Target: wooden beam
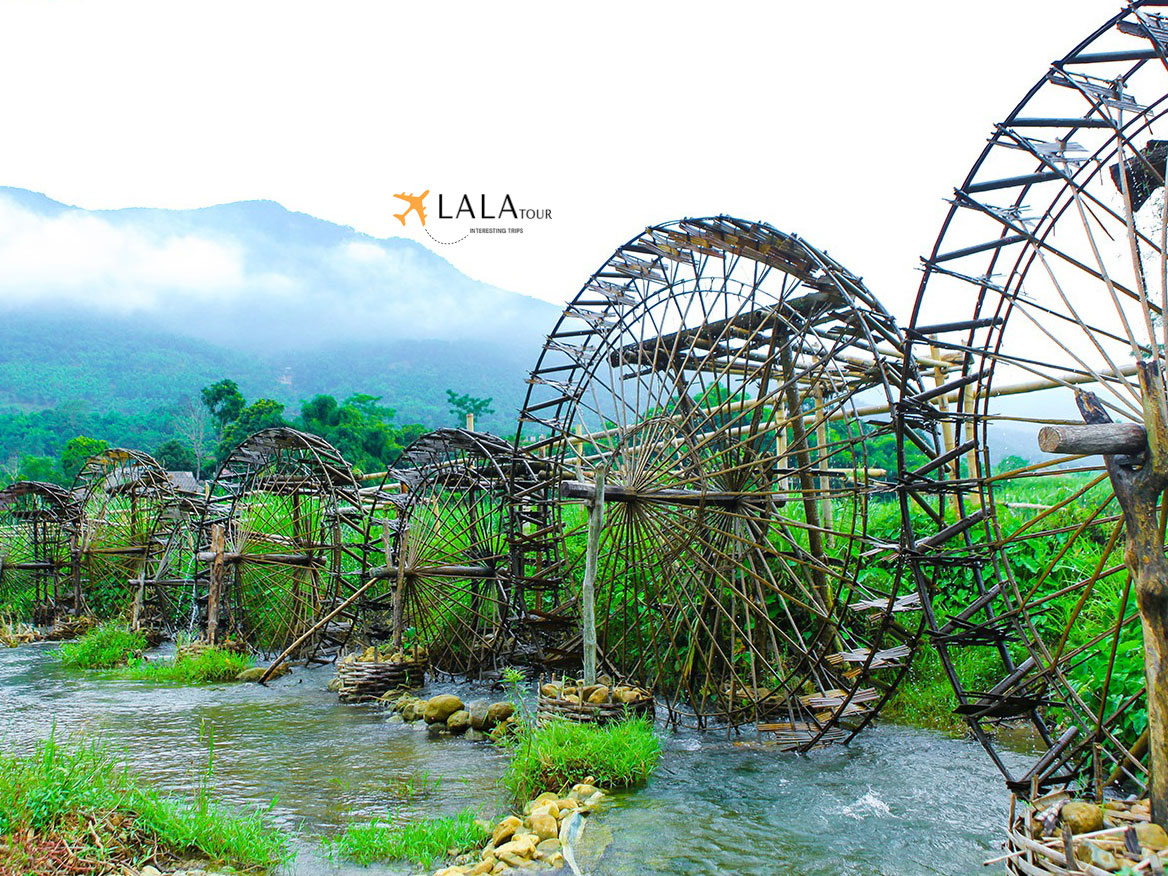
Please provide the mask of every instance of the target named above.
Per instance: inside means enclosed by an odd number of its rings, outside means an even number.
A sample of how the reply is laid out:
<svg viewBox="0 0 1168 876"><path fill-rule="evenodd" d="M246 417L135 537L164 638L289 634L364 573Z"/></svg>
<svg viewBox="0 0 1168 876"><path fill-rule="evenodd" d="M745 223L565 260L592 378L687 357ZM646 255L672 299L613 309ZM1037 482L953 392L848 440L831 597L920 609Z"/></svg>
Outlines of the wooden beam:
<svg viewBox="0 0 1168 876"><path fill-rule="evenodd" d="M1147 433L1144 426L1136 423L1096 423L1098 424L1045 426L1038 432L1038 443L1041 450L1048 453L1081 455L1104 454L1134 455L1147 449Z"/></svg>

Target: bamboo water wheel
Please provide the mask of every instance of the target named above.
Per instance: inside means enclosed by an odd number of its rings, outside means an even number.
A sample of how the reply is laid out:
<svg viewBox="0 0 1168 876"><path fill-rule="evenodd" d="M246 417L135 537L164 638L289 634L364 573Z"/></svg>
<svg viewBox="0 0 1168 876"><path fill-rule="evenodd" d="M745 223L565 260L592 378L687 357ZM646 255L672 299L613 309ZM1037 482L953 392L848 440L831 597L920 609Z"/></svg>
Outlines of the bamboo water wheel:
<svg viewBox="0 0 1168 876"><path fill-rule="evenodd" d="M190 582L183 574L185 519L185 502L168 475L149 455L134 450L110 449L90 458L77 475L72 489L82 508L77 567L82 610L99 618L121 618L133 626L163 631L174 630L189 612Z"/></svg>
<svg viewBox="0 0 1168 876"><path fill-rule="evenodd" d="M58 612L75 608L72 574L73 556L80 525L80 505L72 493L54 484L24 481L15 483L0 491L0 616L23 622L50 623Z"/></svg>
<svg viewBox="0 0 1168 876"><path fill-rule="evenodd" d="M616 251L570 303L543 348L521 416L519 441L551 462L544 486L561 539L560 577L571 591L578 589L584 562L585 502L595 497L597 471L606 471L604 524L598 559L596 610L603 669L653 690L674 721L756 723L789 749L846 740L871 720L906 669L916 644L921 620L914 592L901 591L894 549L901 517L886 470L894 460L888 418L871 419L871 411L888 412L906 343L894 321L854 274L809 243L764 224L722 216L678 221L650 228Z"/></svg>
<svg viewBox="0 0 1168 876"><path fill-rule="evenodd" d="M912 354L955 360L929 373L907 358L911 383L899 405L907 557L911 559L935 644L964 716L1015 792L1025 798L1058 788L1095 795L1109 788L1139 793L1148 779L1148 743L1143 636L1136 588L1123 552L1144 543L1146 532L1135 538L1110 480L1156 476L1161 464L1146 452L1145 418L1164 408L1163 367L1168 344L1164 175L1168 144L1168 22L1153 3L1132 3L1057 62L1000 124L956 193L925 268L908 335ZM1060 439L1108 419L1130 437L1127 457L1091 455L1102 449ZM1010 769L998 753L1000 731L1027 724L1042 748L1027 768ZM1140 526L1154 529L1150 544L1163 546L1166 504L1157 498ZM1048 448L1069 447L1053 455L1039 449L1040 430Z"/></svg>
<svg viewBox="0 0 1168 876"><path fill-rule="evenodd" d="M523 504L510 493L513 484L530 473L534 461L507 442L489 434L461 429L441 429L420 437L404 451L382 485L382 493L398 499L385 504L394 510L393 518L371 516L366 542L373 543L381 531L385 551L366 569L365 578L379 583L370 589L363 609L374 637L391 639L396 649L422 647L433 668L453 674L473 675L533 659L532 647L524 635L517 585L533 554L513 551L513 519Z"/></svg>
<svg viewBox="0 0 1168 876"><path fill-rule="evenodd" d="M233 634L259 653L272 654L296 644L297 655L323 660L337 652L348 628L322 627L304 641L297 641L316 626L317 620L331 612L355 585L363 562L364 518L357 481L341 454L324 439L285 427L262 430L243 441L224 462L213 481L208 502L199 526L198 576L206 599L206 627L209 640Z"/></svg>

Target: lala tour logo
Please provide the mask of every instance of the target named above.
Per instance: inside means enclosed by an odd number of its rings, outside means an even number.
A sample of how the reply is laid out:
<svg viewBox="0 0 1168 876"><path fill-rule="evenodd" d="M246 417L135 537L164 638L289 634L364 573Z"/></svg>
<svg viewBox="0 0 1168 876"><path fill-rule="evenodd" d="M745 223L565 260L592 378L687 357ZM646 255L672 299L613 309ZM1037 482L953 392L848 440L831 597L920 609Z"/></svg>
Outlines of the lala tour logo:
<svg viewBox="0 0 1168 876"><path fill-rule="evenodd" d="M414 215L427 235L437 243L448 244L458 243L473 234L520 234L526 232L526 223L550 220L553 212L546 208L537 209L517 207L509 193L500 197L482 194L475 196L465 193L458 195L437 194L437 215L428 217L425 201L431 192L427 189L420 194L402 192L393 195L406 205L403 212L391 214L404 226L408 226L407 217Z"/></svg>

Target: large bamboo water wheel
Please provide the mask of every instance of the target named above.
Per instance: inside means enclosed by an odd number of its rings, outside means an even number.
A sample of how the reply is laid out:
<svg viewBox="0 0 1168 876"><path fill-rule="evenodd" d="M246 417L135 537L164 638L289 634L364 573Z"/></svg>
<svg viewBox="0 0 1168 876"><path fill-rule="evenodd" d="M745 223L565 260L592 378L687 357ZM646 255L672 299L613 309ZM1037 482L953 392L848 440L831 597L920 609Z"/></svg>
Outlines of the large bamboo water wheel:
<svg viewBox="0 0 1168 876"><path fill-rule="evenodd" d="M602 665L614 675L652 687L674 720L756 722L791 749L847 739L869 722L903 673L917 641L916 594L900 591L894 550L901 518L885 470L893 461L887 413L895 395L890 380L907 345L895 322L857 277L821 250L767 225L722 216L653 226L617 250L569 304L540 355L522 415L520 441L553 461L545 486L562 539L561 580L578 594L585 557L585 504L595 500L598 474L603 468L605 518L598 555L596 609Z"/></svg>
<svg viewBox="0 0 1168 876"><path fill-rule="evenodd" d="M1001 123L958 189L925 268L908 335L912 353L953 362L932 372L912 365L900 408L906 543L940 657L957 693L960 711L1019 796L1027 797L1061 787L1094 795L1108 788L1139 792L1147 781L1149 740L1144 647L1162 654L1163 615L1153 588L1143 593L1131 570L1163 566L1165 464L1156 441L1148 452L1147 423L1164 423L1164 356L1168 343L1164 175L1168 144L1168 24L1154 3L1133 3L1060 60ZM998 732L1021 724L1030 726L1041 750L1028 767L1011 769L998 753ZM1146 599L1154 621L1141 632L1140 602Z"/></svg>
<svg viewBox="0 0 1168 876"><path fill-rule="evenodd" d="M534 552L514 551L514 517L523 510L523 499L512 496L512 485L525 479L541 463L497 436L462 429L442 429L420 437L402 453L381 488L387 513L371 515L367 544L383 538L384 549L378 557L373 551L364 579L377 581L368 591L361 610L372 638L390 639L398 650L415 646L424 649L433 668L453 674L476 674L535 659L534 646L525 636L519 589L532 576Z"/></svg>
<svg viewBox="0 0 1168 876"><path fill-rule="evenodd" d="M216 474L199 528L198 576L206 599L206 628L209 639L235 635L261 654L279 653L295 643L297 654L321 660L336 653L345 636L326 627L299 642L355 585L364 559L364 520L358 483L343 456L324 439L282 426L260 431L243 441L227 458Z"/></svg>
<svg viewBox="0 0 1168 876"><path fill-rule="evenodd" d="M22 622L50 623L56 613L76 608L72 574L73 556L80 524L80 504L69 490L50 483L22 481L0 490L0 616Z"/></svg>
<svg viewBox="0 0 1168 876"><path fill-rule="evenodd" d="M189 615L190 582L183 573L186 526L186 503L167 473L150 456L140 451L111 448L90 458L77 474L72 490L81 504L82 514L78 544L78 574L82 609L99 618L120 618L133 626L165 631L172 630Z"/></svg>

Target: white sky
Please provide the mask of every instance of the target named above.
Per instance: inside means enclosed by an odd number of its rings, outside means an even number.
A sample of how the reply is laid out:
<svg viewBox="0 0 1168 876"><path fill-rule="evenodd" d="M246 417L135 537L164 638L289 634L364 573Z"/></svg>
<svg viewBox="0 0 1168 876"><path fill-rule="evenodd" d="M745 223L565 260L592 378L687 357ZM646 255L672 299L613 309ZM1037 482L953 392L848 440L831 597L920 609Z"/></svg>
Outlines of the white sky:
<svg viewBox="0 0 1168 876"><path fill-rule="evenodd" d="M918 281L917 258L931 247L950 191L965 175L990 131L1048 67L1120 7L1114 0L983 0L979 2L691 3L292 3L0 2L0 120L0 184L29 188L82 207L190 207L260 197L379 236L407 234L434 248L473 278L560 303L570 297L613 249L651 223L723 211L801 234L851 267L904 320ZM403 209L393 192L510 193L517 206L551 208L554 218L520 235L492 236L442 248L432 244L412 219L406 230L390 215Z"/></svg>

